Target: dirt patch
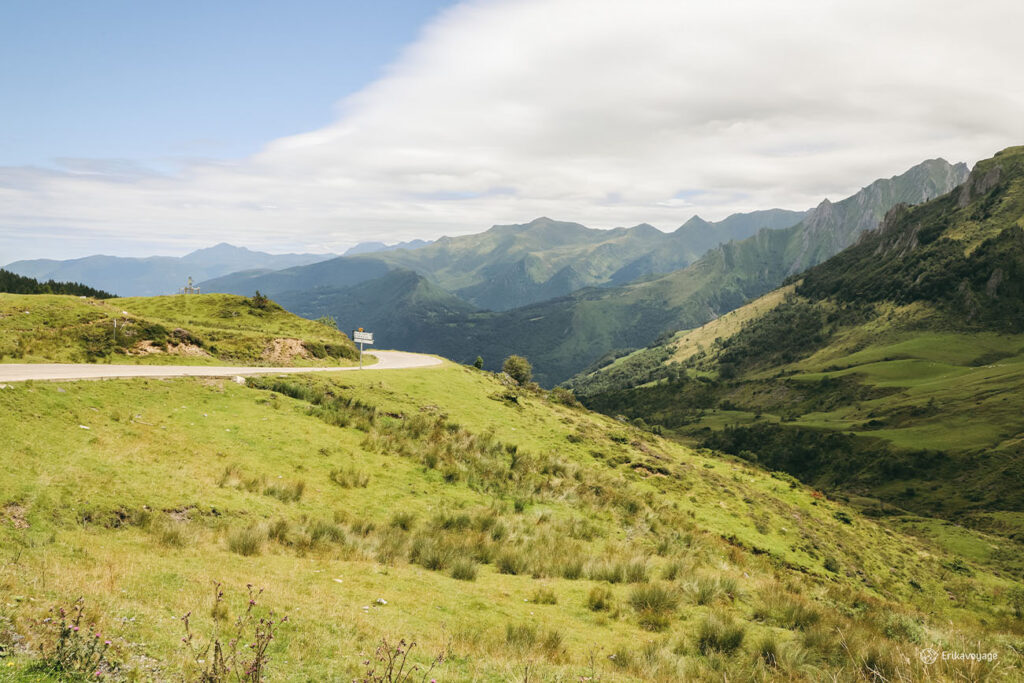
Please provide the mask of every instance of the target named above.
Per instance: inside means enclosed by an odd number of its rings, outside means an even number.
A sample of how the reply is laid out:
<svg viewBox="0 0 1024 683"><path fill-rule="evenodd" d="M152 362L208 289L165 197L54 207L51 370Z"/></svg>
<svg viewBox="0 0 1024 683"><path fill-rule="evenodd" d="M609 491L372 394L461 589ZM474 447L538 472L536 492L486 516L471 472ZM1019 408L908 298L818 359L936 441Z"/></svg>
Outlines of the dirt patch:
<svg viewBox="0 0 1024 683"><path fill-rule="evenodd" d="M166 352L171 355L195 357L209 357L212 355L201 347L197 345L189 343L184 343L176 345L169 345Z"/></svg>
<svg viewBox="0 0 1024 683"><path fill-rule="evenodd" d="M189 506L184 508L163 510L170 519L176 522L186 522L190 521L190 512L196 508L193 506Z"/></svg>
<svg viewBox="0 0 1024 683"><path fill-rule="evenodd" d="M163 354L187 357L209 357L212 355L201 347L195 344L187 343L159 345L149 340L143 340L134 345L129 353L132 355L145 356L159 354Z"/></svg>
<svg viewBox="0 0 1024 683"><path fill-rule="evenodd" d="M129 352L132 355L137 355L144 356L165 353L166 349L156 344L149 340L144 340L135 344Z"/></svg>
<svg viewBox="0 0 1024 683"><path fill-rule="evenodd" d="M264 350L261 356L262 360L277 364L281 364L289 362L297 358L308 359L312 357L310 353L304 346L302 340L291 338L277 338L270 341Z"/></svg>
<svg viewBox="0 0 1024 683"><path fill-rule="evenodd" d="M1 517L7 520L17 529L26 529L30 526L26 518L27 509L20 504L10 503L3 508Z"/></svg>

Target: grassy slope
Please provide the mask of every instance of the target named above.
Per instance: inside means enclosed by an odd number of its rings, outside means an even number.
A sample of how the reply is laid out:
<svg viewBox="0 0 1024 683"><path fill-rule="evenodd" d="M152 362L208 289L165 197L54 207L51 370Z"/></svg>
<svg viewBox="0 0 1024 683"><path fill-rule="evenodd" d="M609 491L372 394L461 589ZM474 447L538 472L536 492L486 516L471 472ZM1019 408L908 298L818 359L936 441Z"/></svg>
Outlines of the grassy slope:
<svg viewBox="0 0 1024 683"><path fill-rule="evenodd" d="M348 363L355 354L354 346L343 333L317 322L300 318L269 302L264 309L253 305L249 298L218 294L99 300L69 296L0 294L0 359L10 362L88 362L202 364L267 364L264 352L274 339L299 339L309 343L323 358L295 358L288 363ZM187 330L189 343L202 349L193 355L162 353L150 355L131 355L125 352L141 341L152 340L163 346L166 341L178 341L173 332L179 328ZM114 320L120 325L115 334Z"/></svg>
<svg viewBox="0 0 1024 683"><path fill-rule="evenodd" d="M647 357L673 359L688 367L636 373L631 383L625 360L576 384L604 392L591 401L607 411L666 425L700 443L736 425L752 430L748 438L729 438L737 448L758 455L757 443L775 439L767 466L782 467L822 487L843 489L877 510L878 499L918 514L933 514L1024 541L1024 502L1020 495L1024 463L1024 339L1019 322L1020 228L1024 223L1024 149L1015 147L979 164L966 186L921 207L894 212L881 229L804 276L792 301L762 310L758 301L736 312L744 327L719 330L713 325L675 335L672 348L647 350ZM819 453L790 458L782 446L786 432L795 441L802 427L837 439L818 438ZM679 382L681 372L704 382ZM768 423L779 424L788 432L768 430ZM988 553L998 565L1001 554Z"/></svg>
<svg viewBox="0 0 1024 683"><path fill-rule="evenodd" d="M234 616L247 582L267 589L262 605L291 617L271 649L274 680L352 680L381 637L416 639L419 663L444 650L448 659L435 674L439 680L507 680L529 670L542 680L567 680L595 674L607 680L753 679L866 680L871 669L910 678L1012 680L1019 675L1021 624L1007 608L1011 583L912 536L895 533L783 477L775 478L747 465L698 453L589 412L553 404L545 395L519 391L484 373L448 364L436 369L283 380L277 392L216 381L118 381L19 385L0 391L0 448L10 463L0 471L0 595L0 645L15 632L35 638L31 621L52 605L86 596L90 613L127 666L155 666L160 678L175 678L189 668L180 646L181 622L174 619L191 609L200 632L211 629L211 580L224 581ZM666 588L680 603L659 615L633 609L629 598L637 586L590 579L605 566L631 562L647 566L645 581ZM915 654L921 645L975 651L979 640L1001 657L996 664L941 663L925 669ZM733 620L744 629L743 645L732 655L700 648L699 634L708 618ZM260 553L247 557L228 551L229 538L253 528L263 540ZM451 579L452 554L479 562L475 582ZM599 585L612 591L612 611L588 610L587 597ZM20 656L0 672L0 680L18 680L32 661ZM778 669L757 658L766 637L778 645ZM305 487L296 501L280 494L301 482ZM537 603L540 588L552 591L556 604ZM521 562L516 575L499 571Z"/></svg>

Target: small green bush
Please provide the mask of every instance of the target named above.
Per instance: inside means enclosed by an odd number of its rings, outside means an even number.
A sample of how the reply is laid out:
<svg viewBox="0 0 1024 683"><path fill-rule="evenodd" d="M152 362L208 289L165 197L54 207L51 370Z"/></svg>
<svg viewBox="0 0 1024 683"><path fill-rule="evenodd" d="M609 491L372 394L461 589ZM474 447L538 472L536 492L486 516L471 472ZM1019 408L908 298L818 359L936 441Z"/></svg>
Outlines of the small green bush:
<svg viewBox="0 0 1024 683"><path fill-rule="evenodd" d="M645 558L635 558L624 566L624 578L627 583L644 583L648 581L648 566Z"/></svg>
<svg viewBox="0 0 1024 683"><path fill-rule="evenodd" d="M697 646L701 653L706 655L715 652L730 654L734 652L741 646L745 636L745 627L722 615L711 615L704 619L698 630Z"/></svg>
<svg viewBox="0 0 1024 683"><path fill-rule="evenodd" d="M544 604L553 605L558 603L556 594L550 588L544 587L538 587L534 592L531 598L531 602L538 604Z"/></svg>
<svg viewBox="0 0 1024 683"><path fill-rule="evenodd" d="M500 553L497 559L496 564L499 572L503 574L518 575L525 573L528 568L528 561L523 551L515 549L509 549Z"/></svg>
<svg viewBox="0 0 1024 683"><path fill-rule="evenodd" d="M452 578L465 581L475 581L477 574L477 564L470 559L460 558L453 563L451 573Z"/></svg>
<svg viewBox="0 0 1024 683"><path fill-rule="evenodd" d="M647 611L657 613L666 613L675 610L679 601L678 596L673 589L658 583L638 586L631 591L629 601L632 607L638 612Z"/></svg>
<svg viewBox="0 0 1024 683"><path fill-rule="evenodd" d="M510 355L504 362L502 368L504 372L521 385L525 385L531 381L532 377L532 367L525 357L515 355Z"/></svg>
<svg viewBox="0 0 1024 683"><path fill-rule="evenodd" d="M613 593L610 587L598 585L592 588L588 595L587 602L587 607L592 611L608 611L612 609L614 598Z"/></svg>
<svg viewBox="0 0 1024 683"><path fill-rule="evenodd" d="M332 469L329 476L333 482L344 488L367 488L369 481L369 475L351 466L346 469Z"/></svg>
<svg viewBox="0 0 1024 683"><path fill-rule="evenodd" d="M757 650L758 656L767 666L774 667L778 666L779 656L779 647L774 635L766 635L760 642Z"/></svg>
<svg viewBox="0 0 1024 683"><path fill-rule="evenodd" d="M712 604L721 592L719 583L716 579L707 576L698 577L693 589L694 601L697 605L707 606Z"/></svg>
<svg viewBox="0 0 1024 683"><path fill-rule="evenodd" d="M583 562L579 559L572 559L563 563L561 569L561 574L563 578L570 580L579 580L583 574Z"/></svg>
<svg viewBox="0 0 1024 683"><path fill-rule="evenodd" d="M588 567L588 575L591 580L598 581L606 581L610 583L621 583L624 579L624 569L623 564L605 560L593 563Z"/></svg>
<svg viewBox="0 0 1024 683"><path fill-rule="evenodd" d="M296 502L301 499L306 485L304 481L297 481L290 484L275 482L268 485L263 491L264 495L272 496L285 503Z"/></svg>
<svg viewBox="0 0 1024 683"><path fill-rule="evenodd" d="M393 527L398 528L404 531L410 531L415 524L416 514L411 512L405 511L396 513L391 517L390 524Z"/></svg>
<svg viewBox="0 0 1024 683"><path fill-rule="evenodd" d="M227 543L230 551L243 556L252 556L259 555L262 549L262 545L266 537L266 533L255 527L250 527L245 529L236 530L228 534Z"/></svg>

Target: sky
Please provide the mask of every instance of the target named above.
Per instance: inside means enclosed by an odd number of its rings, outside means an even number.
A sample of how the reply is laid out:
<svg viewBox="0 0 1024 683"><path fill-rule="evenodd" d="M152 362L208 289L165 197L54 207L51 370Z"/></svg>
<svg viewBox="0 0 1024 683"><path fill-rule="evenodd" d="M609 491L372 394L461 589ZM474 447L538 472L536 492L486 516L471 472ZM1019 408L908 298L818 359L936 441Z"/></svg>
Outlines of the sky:
<svg viewBox="0 0 1024 683"><path fill-rule="evenodd" d="M675 0L523 0L228 1L49 0L0 3L0 264L24 258L68 258L96 253L124 255L179 254L222 241L267 251L339 252L360 241L392 242L480 232L494 224L523 223L542 215L604 229L646 222L671 231L695 214L714 221L735 212L772 208L804 209L847 196L879 177L891 177L930 157L972 163L1010 145L1024 144L1024 90L1019 85L1024 43L1016 35L1024 20L1024 3L1001 0L711 1Z"/></svg>

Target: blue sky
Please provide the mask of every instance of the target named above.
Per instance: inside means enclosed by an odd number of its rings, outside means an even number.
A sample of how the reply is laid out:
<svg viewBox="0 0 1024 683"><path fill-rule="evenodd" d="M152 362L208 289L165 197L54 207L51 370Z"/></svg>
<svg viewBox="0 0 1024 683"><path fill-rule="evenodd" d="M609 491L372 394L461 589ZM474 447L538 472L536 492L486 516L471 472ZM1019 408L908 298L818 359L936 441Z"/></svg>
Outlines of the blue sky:
<svg viewBox="0 0 1024 683"><path fill-rule="evenodd" d="M22 258L69 258L96 253L124 255L181 254L222 241L266 251L339 252L360 241L394 242L480 232L495 224L524 223L542 215L603 229L647 223L669 232L697 214L707 220L767 208L808 209L826 198L835 201L933 157L972 164L1024 139L1024 90L1015 87L1024 58L1024 4L1017 0L865 0L834 2L815 0L513 0L405 1L6 0L0 11L0 265Z"/></svg>
<svg viewBox="0 0 1024 683"><path fill-rule="evenodd" d="M257 152L269 140L322 127L335 120L335 102L375 80L431 16L452 2L437 0L308 1L224 0L11 0L0 5L0 165L53 165L56 159L124 159L160 168L176 157L237 158Z"/></svg>

